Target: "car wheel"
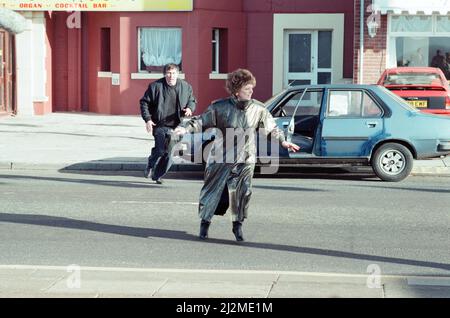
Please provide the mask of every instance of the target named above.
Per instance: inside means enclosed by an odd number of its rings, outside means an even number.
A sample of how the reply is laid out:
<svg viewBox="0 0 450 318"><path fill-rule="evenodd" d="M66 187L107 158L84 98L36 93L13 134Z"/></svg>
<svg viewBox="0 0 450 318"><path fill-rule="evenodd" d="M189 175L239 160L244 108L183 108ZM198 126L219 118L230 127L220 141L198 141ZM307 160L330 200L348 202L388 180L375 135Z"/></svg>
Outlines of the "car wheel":
<svg viewBox="0 0 450 318"><path fill-rule="evenodd" d="M409 176L413 166L413 157L410 150L406 147L400 144L394 143L388 143L383 145L375 151L371 161L372 167L377 176L384 181L397 182L402 180Z"/></svg>

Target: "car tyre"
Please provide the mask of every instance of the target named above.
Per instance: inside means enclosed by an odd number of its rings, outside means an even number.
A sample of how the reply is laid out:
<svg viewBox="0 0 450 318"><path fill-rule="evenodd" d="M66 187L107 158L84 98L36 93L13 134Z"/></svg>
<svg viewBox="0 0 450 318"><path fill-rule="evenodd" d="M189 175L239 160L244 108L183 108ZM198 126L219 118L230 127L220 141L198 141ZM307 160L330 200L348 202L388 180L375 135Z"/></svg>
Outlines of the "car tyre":
<svg viewBox="0 0 450 318"><path fill-rule="evenodd" d="M375 173L381 180L391 182L398 182L408 177L411 172L413 165L413 157L411 151L406 147L397 143L386 143L378 148L373 155L371 162L372 167Z"/></svg>

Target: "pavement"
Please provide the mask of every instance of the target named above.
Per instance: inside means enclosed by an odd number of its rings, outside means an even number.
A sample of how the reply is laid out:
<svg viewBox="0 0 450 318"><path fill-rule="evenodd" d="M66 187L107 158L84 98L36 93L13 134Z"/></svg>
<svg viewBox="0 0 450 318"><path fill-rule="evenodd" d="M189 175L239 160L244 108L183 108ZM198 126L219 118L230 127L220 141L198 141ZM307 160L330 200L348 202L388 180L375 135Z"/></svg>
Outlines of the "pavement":
<svg viewBox="0 0 450 318"><path fill-rule="evenodd" d="M66 267L60 266L0 265L0 298L19 297L59 298L64 297L108 298L112 297L179 298L254 298L262 299L279 298L433 298L450 298L450 277L424 276L398 276L370 274L366 275L357 275L336 273L269 271L221 270L194 270L147 268L115 268L83 267L72 265Z"/></svg>
<svg viewBox="0 0 450 318"><path fill-rule="evenodd" d="M75 170L96 170L107 171L128 170L133 171L145 169L147 158L154 143L153 136L147 133L143 121L140 116L121 116L101 115L89 113L53 113L43 116L18 116L0 117L0 169ZM201 165L193 165L180 158L175 158L175 164L171 171L177 171L181 169L198 170L202 169Z"/></svg>
<svg viewBox="0 0 450 318"><path fill-rule="evenodd" d="M64 267L50 266L18 265L0 265L0 297L115 297L194 298L198 297L217 298L285 298L322 297L343 298L450 297L450 277L403 276L353 275L338 273L315 273L270 271L190 270L181 269L135 268ZM153 138L146 132L144 123L139 116L119 116L84 113L54 113L43 116L0 116L0 170L63 170L144 171L148 155L153 145ZM415 161L412 175L450 176L450 158ZM171 171L202 171L202 166L192 164L177 158Z"/></svg>

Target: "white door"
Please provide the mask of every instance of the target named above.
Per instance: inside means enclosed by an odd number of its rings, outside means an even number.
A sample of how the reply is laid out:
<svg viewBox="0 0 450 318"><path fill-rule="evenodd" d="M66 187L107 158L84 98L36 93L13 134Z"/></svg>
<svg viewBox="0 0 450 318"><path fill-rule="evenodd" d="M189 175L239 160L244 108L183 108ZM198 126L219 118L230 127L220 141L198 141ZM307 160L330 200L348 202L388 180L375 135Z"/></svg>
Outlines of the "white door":
<svg viewBox="0 0 450 318"><path fill-rule="evenodd" d="M312 30L308 31L298 30L285 31L284 40L284 80L283 87L290 85L326 84L331 83L332 73L331 67L332 63L332 54L331 50L332 46L332 31Z"/></svg>

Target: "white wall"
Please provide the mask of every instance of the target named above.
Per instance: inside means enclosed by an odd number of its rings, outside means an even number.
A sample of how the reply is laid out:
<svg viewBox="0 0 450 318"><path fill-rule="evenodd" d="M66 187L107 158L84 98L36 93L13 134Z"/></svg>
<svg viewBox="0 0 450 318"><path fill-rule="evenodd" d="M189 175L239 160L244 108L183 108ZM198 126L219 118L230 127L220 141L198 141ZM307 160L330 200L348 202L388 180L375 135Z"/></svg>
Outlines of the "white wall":
<svg viewBox="0 0 450 318"><path fill-rule="evenodd" d="M16 79L17 101L17 115L34 115L34 102L44 102L49 100L46 94L46 89L47 74L45 62L46 52L46 40L45 17L43 12L23 12L22 14L27 20L27 27L25 31L16 35Z"/></svg>

